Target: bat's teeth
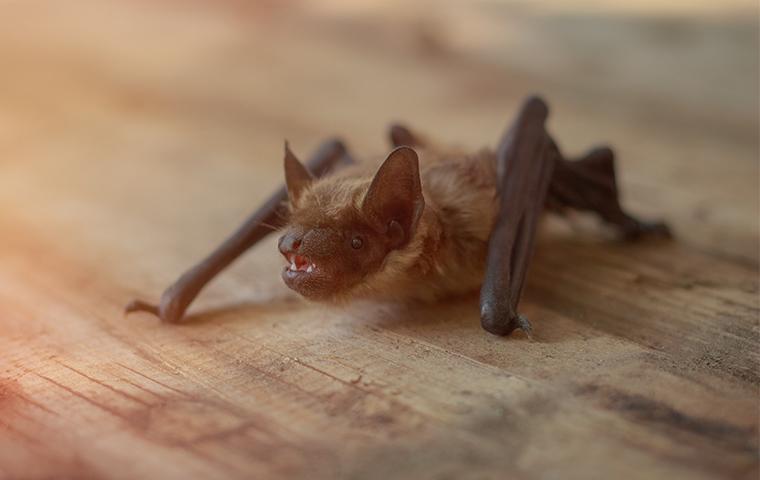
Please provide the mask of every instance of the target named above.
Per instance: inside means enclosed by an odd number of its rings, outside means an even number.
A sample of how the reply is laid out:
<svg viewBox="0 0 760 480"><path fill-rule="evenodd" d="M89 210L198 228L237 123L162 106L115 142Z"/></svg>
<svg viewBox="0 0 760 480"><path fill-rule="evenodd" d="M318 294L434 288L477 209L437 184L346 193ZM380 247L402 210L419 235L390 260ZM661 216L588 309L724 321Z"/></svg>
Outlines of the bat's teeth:
<svg viewBox="0 0 760 480"><path fill-rule="evenodd" d="M290 267L289 267L291 271L297 271L297 269L296 265L294 261L292 261Z"/></svg>
<svg viewBox="0 0 760 480"><path fill-rule="evenodd" d="M314 265L312 264L310 265L309 265L306 271L308 273L312 273L314 269Z"/></svg>

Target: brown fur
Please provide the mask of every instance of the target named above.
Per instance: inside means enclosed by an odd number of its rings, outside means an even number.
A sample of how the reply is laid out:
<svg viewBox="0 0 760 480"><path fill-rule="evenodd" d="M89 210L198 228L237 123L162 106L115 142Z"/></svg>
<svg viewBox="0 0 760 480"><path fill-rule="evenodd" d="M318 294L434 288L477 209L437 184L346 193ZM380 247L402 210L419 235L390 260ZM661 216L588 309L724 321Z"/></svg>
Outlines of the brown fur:
<svg viewBox="0 0 760 480"><path fill-rule="evenodd" d="M442 150L432 147L415 148L419 158L419 173L425 205L417 225L401 247L374 251L367 245L367 265L362 265L350 259L351 249L334 250L346 231L365 231L368 220L363 204L377 167L376 161L353 166L337 174L313 181L299 191L298 198L291 198L291 219L285 235L298 235L301 239L307 232L328 231L307 246L302 244L300 250L320 258L323 269L337 268L341 273L321 279L308 287L288 285L309 298L340 301L351 297L430 301L475 290L482 282L489 236L497 213L495 155L486 150L473 154L452 150ZM368 243L381 241L374 232L363 238ZM352 262L351 266L342 264Z"/></svg>

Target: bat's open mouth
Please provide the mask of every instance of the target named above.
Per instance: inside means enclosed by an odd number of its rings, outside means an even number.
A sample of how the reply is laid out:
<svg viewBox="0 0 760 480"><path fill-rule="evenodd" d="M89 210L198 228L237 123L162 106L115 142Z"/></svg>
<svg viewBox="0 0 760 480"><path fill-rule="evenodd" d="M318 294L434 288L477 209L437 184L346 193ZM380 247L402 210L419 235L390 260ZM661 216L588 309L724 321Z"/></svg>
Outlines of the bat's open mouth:
<svg viewBox="0 0 760 480"><path fill-rule="evenodd" d="M319 268L309 257L293 253L289 253L284 256L288 263L284 268L282 272L282 279L288 287L296 291L305 297L315 299L324 297L324 288L330 285L330 279L324 270Z"/></svg>
<svg viewBox="0 0 760 480"><path fill-rule="evenodd" d="M316 269L316 265L307 257L302 255L298 255L293 253L286 254L286 258L289 264L286 268L286 273L312 273Z"/></svg>

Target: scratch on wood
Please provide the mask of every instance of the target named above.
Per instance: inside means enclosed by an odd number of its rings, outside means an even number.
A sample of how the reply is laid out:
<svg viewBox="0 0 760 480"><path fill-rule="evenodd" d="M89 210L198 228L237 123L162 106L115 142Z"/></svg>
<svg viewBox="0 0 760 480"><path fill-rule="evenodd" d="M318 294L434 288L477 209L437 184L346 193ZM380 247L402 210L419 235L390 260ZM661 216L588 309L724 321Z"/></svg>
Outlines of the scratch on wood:
<svg viewBox="0 0 760 480"><path fill-rule="evenodd" d="M147 407L151 407L151 404L135 396L114 387L104 382L94 378L86 374L75 368L65 364L56 360L56 362L63 367L68 369L89 380L113 392L121 395L131 400L141 404Z"/></svg>
<svg viewBox="0 0 760 480"><path fill-rule="evenodd" d="M159 399L165 400L164 396L145 387L140 385L141 384L136 383L124 378L119 378L120 381L127 383L138 389L143 391Z"/></svg>
<svg viewBox="0 0 760 480"><path fill-rule="evenodd" d="M313 366L296 357L291 356L273 349L264 345L260 347L290 360L300 365L327 377L347 386L361 391L366 394L378 396L377 393L363 388L355 382L344 380L330 373Z"/></svg>
<svg viewBox="0 0 760 480"><path fill-rule="evenodd" d="M327 372L321 370L306 363L299 359L273 349L264 345L258 345L258 347L273 353L278 356L285 358L291 361L345 385L352 387L366 394L378 395L376 393L362 388L359 386L348 381L343 380ZM299 385L289 382L277 375L271 375L271 373L253 365L247 365L250 367L263 374L268 376L277 381L301 391L310 396L315 396L314 393L304 389ZM238 335L238 337L249 342L252 341L243 335Z"/></svg>
<svg viewBox="0 0 760 480"><path fill-rule="evenodd" d="M59 414L47 407L43 404L34 400L25 394L21 392L17 392L16 395L21 398L24 402L28 403L52 415L58 416Z"/></svg>
<svg viewBox="0 0 760 480"><path fill-rule="evenodd" d="M140 372L119 362L113 362L118 366L144 378L154 383L172 391L176 393L189 398L191 396L185 392L175 388Z"/></svg>
<svg viewBox="0 0 760 480"><path fill-rule="evenodd" d="M19 399L23 402L31 405L52 415L58 415L58 414L39 402L31 398L25 394L17 380L14 379L0 382L0 401L14 397ZM11 381L13 385L11 387Z"/></svg>
<svg viewBox="0 0 760 480"><path fill-rule="evenodd" d="M119 411L109 406L96 401L81 393L48 377L38 373L33 372L39 377L51 383L98 408L130 423L132 422L128 417Z"/></svg>

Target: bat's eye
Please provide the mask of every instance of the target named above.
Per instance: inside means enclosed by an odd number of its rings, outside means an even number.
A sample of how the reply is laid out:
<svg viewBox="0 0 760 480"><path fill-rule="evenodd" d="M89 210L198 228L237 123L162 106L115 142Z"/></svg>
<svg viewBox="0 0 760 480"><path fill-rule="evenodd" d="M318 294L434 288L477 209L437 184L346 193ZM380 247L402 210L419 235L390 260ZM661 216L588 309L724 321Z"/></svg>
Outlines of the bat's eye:
<svg viewBox="0 0 760 480"><path fill-rule="evenodd" d="M356 250L360 249L363 245L363 241L360 237L356 236L352 238L351 243L352 248Z"/></svg>

